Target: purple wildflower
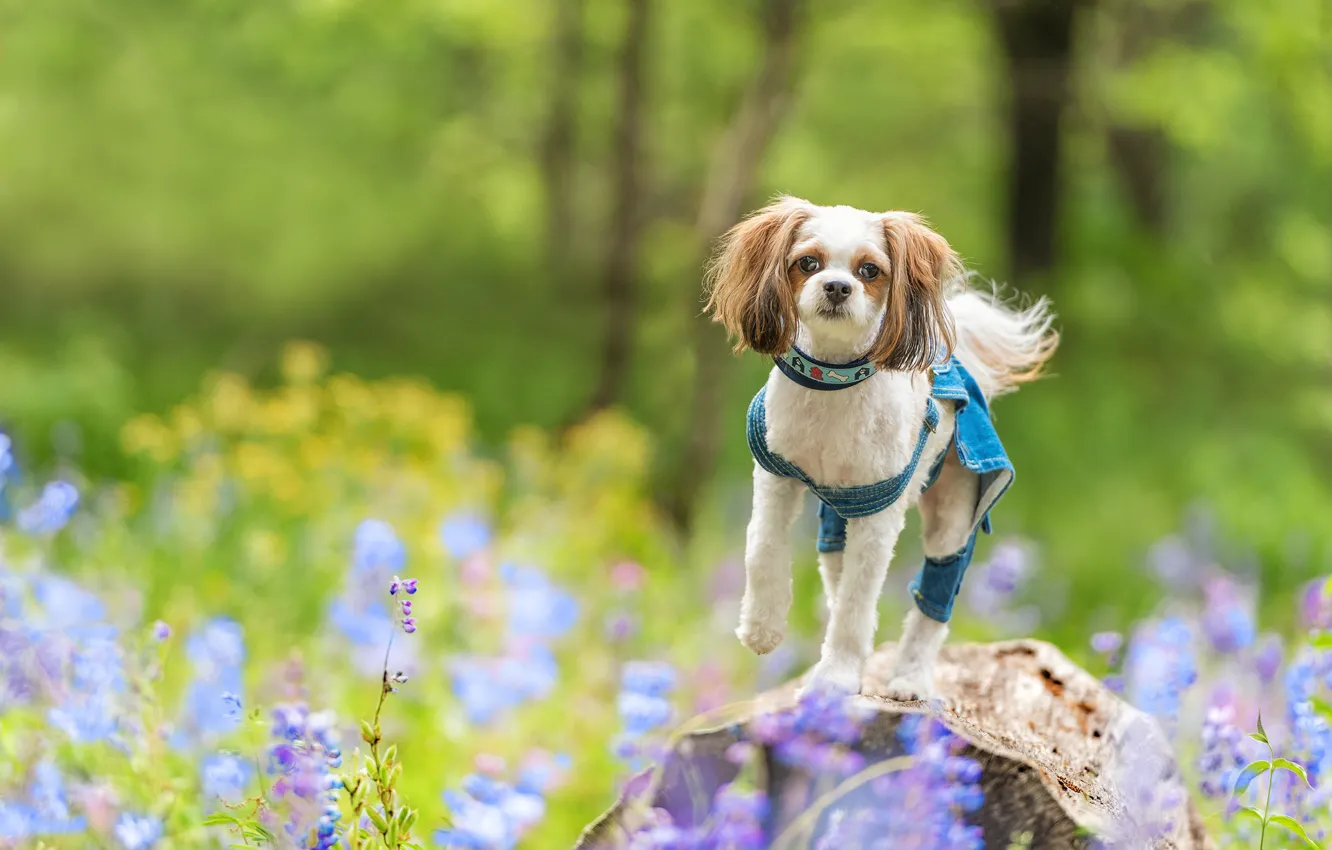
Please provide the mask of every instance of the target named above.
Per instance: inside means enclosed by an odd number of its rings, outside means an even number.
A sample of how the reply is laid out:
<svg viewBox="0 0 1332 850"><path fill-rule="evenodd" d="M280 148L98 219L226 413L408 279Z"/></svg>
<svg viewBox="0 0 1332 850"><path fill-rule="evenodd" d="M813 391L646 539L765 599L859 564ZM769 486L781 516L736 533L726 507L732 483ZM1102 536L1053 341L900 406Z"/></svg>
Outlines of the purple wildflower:
<svg viewBox="0 0 1332 850"><path fill-rule="evenodd" d="M1332 577L1322 576L1305 584L1301 599L1301 618L1306 629L1332 629L1332 596L1329 592L1328 585Z"/></svg>
<svg viewBox="0 0 1332 850"><path fill-rule="evenodd" d="M1176 592L1182 592L1193 588L1197 583L1202 573L1203 565L1184 538L1177 536L1169 536L1155 543L1146 555L1151 570L1164 585Z"/></svg>
<svg viewBox="0 0 1332 850"><path fill-rule="evenodd" d="M311 712L303 702L277 705L272 712L272 743L269 755L269 773L276 777L272 787L272 795L283 800L289 810L285 828L292 839L316 850L328 850L337 844L336 825L341 816L337 806L340 783L332 771L342 766L342 756L334 726L334 718L330 712Z"/></svg>
<svg viewBox="0 0 1332 850"><path fill-rule="evenodd" d="M1217 576L1208 580L1204 587L1206 602L1202 618L1203 630L1214 648L1219 652L1232 653L1248 647L1255 638L1255 627L1251 599L1247 598L1235 581L1225 576Z"/></svg>
<svg viewBox="0 0 1332 850"><path fill-rule="evenodd" d="M1091 648L1100 655L1113 656L1121 647L1123 643L1123 636L1119 632L1111 631L1104 631L1093 634L1090 640Z"/></svg>
<svg viewBox="0 0 1332 850"><path fill-rule="evenodd" d="M750 723L750 731L754 739L768 745L778 760L788 765L803 767L813 774L832 773L844 776L855 772L863 766L863 758L851 748L859 741L861 728L868 716L866 712L837 693L816 691L803 694L795 709L759 715Z"/></svg>
<svg viewBox="0 0 1332 850"><path fill-rule="evenodd" d="M1187 800L1183 790L1172 778L1176 772L1170 745L1155 722L1141 717L1133 721L1114 745L1115 758L1107 772L1109 779L1122 791L1126 806L1113 826L1113 846L1135 847L1154 846L1182 816L1180 808Z"/></svg>
<svg viewBox="0 0 1332 850"><path fill-rule="evenodd" d="M665 810L656 810L650 813L648 821L629 838L628 850L703 850L707 848L725 848L729 850L762 850L768 846L763 826L769 806L766 796L761 791L744 790L729 783L718 788L711 804L709 816L702 824L692 827L676 826Z"/></svg>
<svg viewBox="0 0 1332 850"><path fill-rule="evenodd" d="M837 803L843 814L828 820L812 845L823 850L853 846L875 846L913 848L951 847L978 850L985 845L980 827L967 824L966 817L984 803L979 783L983 771L979 763L963 754L967 744L936 720L914 716L904 717L898 728L898 738L911 761L906 768L872 779L865 790L853 793Z"/></svg>
<svg viewBox="0 0 1332 850"><path fill-rule="evenodd" d="M152 627L152 635L153 639L159 642L167 640L170 636L172 632L171 627L165 622L161 620L156 620Z"/></svg>
<svg viewBox="0 0 1332 850"><path fill-rule="evenodd" d="M1201 735L1203 750L1197 761L1200 791L1207 797L1215 798L1228 796L1239 772L1248 762L1242 747L1245 735L1233 722L1234 712L1230 706L1214 706L1207 711Z"/></svg>
<svg viewBox="0 0 1332 850"><path fill-rule="evenodd" d="M1283 642L1280 635L1269 633L1260 638L1253 662L1256 671L1264 684L1268 684L1274 680L1280 668L1283 658Z"/></svg>

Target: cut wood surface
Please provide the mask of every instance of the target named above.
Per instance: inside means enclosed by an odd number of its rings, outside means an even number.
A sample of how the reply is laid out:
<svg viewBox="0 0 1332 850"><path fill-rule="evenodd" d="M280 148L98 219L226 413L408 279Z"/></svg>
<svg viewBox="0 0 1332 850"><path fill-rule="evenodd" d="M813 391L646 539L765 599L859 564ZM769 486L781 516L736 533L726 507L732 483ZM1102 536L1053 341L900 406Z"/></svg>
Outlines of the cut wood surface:
<svg viewBox="0 0 1332 850"><path fill-rule="evenodd" d="M1104 837L1112 846L1193 849L1214 848L1181 778L1167 738L1156 721L1124 701L1046 642L1024 640L948 646L941 653L937 678L939 697L934 703L893 701L883 694L895 648L891 643L880 648L867 663L860 702L874 710L858 747L871 763L901 754L895 732L904 714L931 713L970 743L968 755L981 763L985 805L968 819L984 828L987 848L1007 848L1015 834L1031 833L1033 849L1090 846L1090 834ZM744 704L692 719L674 736L661 766L630 781L615 806L585 830L577 850L607 850L621 846L651 807L666 809L677 823L699 822L699 800L709 800L717 787L735 777L738 769L724 758L727 747L744 737L747 724L757 715L794 708L796 681ZM767 757L766 792L774 802L768 835L778 835L798 812L784 812L779 802L795 773ZM1138 836L1152 815L1172 825L1163 837L1145 841ZM1152 789L1153 806L1145 806L1132 796L1143 788Z"/></svg>

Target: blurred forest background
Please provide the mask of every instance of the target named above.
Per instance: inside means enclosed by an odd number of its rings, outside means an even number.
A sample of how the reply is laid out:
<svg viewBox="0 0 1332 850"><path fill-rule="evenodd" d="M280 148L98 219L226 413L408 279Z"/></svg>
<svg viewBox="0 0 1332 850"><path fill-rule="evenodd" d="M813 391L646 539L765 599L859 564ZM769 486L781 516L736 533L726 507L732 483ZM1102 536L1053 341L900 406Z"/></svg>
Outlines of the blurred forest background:
<svg viewBox="0 0 1332 850"><path fill-rule="evenodd" d="M267 380L283 341L309 338L329 346L335 368L364 375L417 374L472 401L481 433L496 445L519 423L558 429L603 406L621 406L656 436L654 492L667 515L739 545L749 483L742 415L769 364L730 357L721 330L700 320L700 270L718 233L779 190L822 203L922 211L982 275L1055 300L1065 340L1052 377L999 404L996 415L1020 475L995 524L1037 540L1064 593L1095 593L1134 606L1144 591L1111 573L1190 515L1210 516L1221 538L1243 546L1271 589L1327 570L1332 530L1332 20L1327 0L822 0L392 0L0 0L0 425L40 461L107 478L129 474L116 434L133 412L167 410L219 367Z"/></svg>

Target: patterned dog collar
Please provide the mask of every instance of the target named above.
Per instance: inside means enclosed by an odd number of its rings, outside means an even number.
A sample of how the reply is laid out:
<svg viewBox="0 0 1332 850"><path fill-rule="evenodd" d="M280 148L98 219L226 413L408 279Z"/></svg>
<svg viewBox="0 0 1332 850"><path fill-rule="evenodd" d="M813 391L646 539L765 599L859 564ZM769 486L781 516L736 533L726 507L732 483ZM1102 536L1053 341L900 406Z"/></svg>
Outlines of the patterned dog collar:
<svg viewBox="0 0 1332 850"><path fill-rule="evenodd" d="M778 368L789 378L798 384L811 389L827 391L844 389L860 383L876 373L876 367L866 358L843 364L832 364L823 362L811 357L794 345L790 351L781 355L774 355L773 359Z"/></svg>

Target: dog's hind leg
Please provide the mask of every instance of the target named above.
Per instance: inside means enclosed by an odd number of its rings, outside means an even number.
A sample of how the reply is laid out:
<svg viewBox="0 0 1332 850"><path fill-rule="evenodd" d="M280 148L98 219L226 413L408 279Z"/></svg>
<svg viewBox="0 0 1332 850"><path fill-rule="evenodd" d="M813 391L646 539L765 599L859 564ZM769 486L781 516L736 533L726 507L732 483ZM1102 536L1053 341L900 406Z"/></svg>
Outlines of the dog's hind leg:
<svg viewBox="0 0 1332 850"><path fill-rule="evenodd" d="M826 604L830 614L833 609L837 594L837 587L842 574L844 551L834 551L832 552L820 552L818 556L818 566L824 589Z"/></svg>
<svg viewBox="0 0 1332 850"><path fill-rule="evenodd" d="M920 499L925 561L920 575L911 585L916 604L907 615L886 689L890 697L903 700L927 699L933 696L935 662L948 633L951 610L974 545L973 529L979 484L978 476L962 467L956 455L950 450L939 479Z"/></svg>
<svg viewBox="0 0 1332 850"><path fill-rule="evenodd" d="M819 528L817 544L819 571L821 575L826 601L830 615L837 595L837 587L841 577L847 536L847 522L826 504L821 502L818 510Z"/></svg>

